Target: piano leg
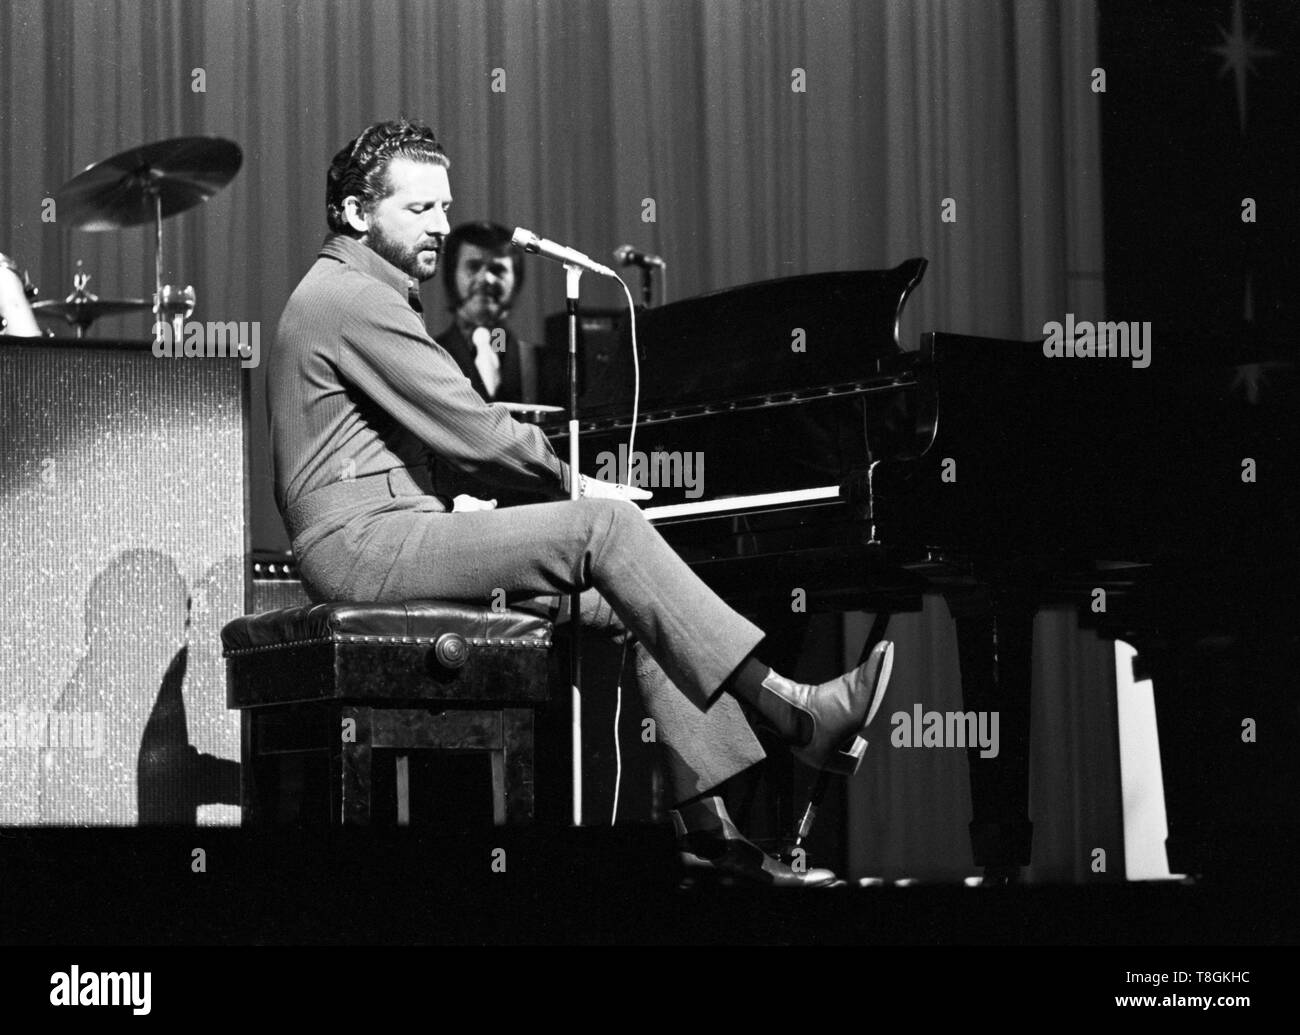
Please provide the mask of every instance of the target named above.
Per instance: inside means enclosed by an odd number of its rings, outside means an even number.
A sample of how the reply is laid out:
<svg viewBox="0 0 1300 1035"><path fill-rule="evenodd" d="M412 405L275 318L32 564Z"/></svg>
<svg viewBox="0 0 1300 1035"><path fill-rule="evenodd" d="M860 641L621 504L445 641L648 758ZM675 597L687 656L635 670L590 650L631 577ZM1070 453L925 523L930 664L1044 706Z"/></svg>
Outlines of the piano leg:
<svg viewBox="0 0 1300 1035"><path fill-rule="evenodd" d="M996 589L949 596L948 605L956 622L964 709L968 712L997 712L999 717L999 750L997 756L984 758L978 745L967 747L973 815L970 830L975 865L983 868L987 883L1008 883L1018 881L1021 867L1030 864L1032 827L1028 814L1030 703L1030 668L1035 604L1030 593L1014 589Z"/></svg>
<svg viewBox="0 0 1300 1035"><path fill-rule="evenodd" d="M1139 657L1147 675L1153 676L1168 829L1167 853L1171 872L1240 878L1243 873L1271 877L1289 872L1300 844L1300 752L1300 713L1295 694L1295 673L1300 667L1300 644L1283 609L1268 606L1273 597L1265 594L1256 611L1235 618L1240 623L1236 635L1208 637L1175 629L1161 644L1145 644Z"/></svg>

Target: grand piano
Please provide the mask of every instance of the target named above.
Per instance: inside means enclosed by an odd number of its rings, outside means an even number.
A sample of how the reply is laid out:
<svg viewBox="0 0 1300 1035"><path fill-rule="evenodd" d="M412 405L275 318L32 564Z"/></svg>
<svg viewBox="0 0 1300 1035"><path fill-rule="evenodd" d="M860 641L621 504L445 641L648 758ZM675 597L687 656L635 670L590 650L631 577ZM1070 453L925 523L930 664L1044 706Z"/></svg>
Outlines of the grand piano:
<svg viewBox="0 0 1300 1035"><path fill-rule="evenodd" d="M710 585L747 612L789 613L792 591L803 589L810 610L862 610L879 615L863 653L884 633L889 614L919 609L924 593L942 593L956 622L965 709L1000 712L1002 750L990 759L971 749L972 849L989 882L1015 881L1030 860L1032 827L1028 818L1029 696L1032 616L1044 604L1074 603L1083 624L1138 648L1137 677L1154 676L1164 769L1171 868L1192 872L1297 845L1296 754L1300 733L1296 686L1298 552L1292 537L1299 516L1295 358L1249 342L1198 344L1154 339L1149 368L1122 358L1048 358L1042 344L928 332L913 351L898 343L899 314L927 267L918 257L889 270L817 274L747 285L639 312L641 391L635 445L656 498L645 514ZM586 379L580 405L582 469L631 472L627 446L633 405L630 334L624 326L623 360ZM544 429L565 456L567 428L559 420Z"/></svg>

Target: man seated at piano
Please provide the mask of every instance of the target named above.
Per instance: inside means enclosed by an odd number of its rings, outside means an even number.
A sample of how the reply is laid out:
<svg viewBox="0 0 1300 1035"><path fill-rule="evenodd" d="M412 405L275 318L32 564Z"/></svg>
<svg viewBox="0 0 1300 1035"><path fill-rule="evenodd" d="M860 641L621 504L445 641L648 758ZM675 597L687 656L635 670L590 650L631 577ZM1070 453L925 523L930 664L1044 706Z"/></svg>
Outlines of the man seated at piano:
<svg viewBox="0 0 1300 1035"><path fill-rule="evenodd" d="M41 334L27 298L25 284L19 266L6 255L0 252L0 333L11 336L35 337Z"/></svg>
<svg viewBox="0 0 1300 1035"><path fill-rule="evenodd" d="M864 729L881 703L892 664L892 644L882 642L859 668L821 685L798 684L765 666L756 653L764 633L716 596L653 528L634 503L650 493L580 475L559 459L542 431L487 403L446 349L431 339L416 308L418 283L433 276L445 252L451 195L448 158L429 127L406 120L373 124L336 154L327 175L326 212L329 232L317 259L288 300L269 359L268 392L276 495L306 586L319 599L391 602L430 597L483 605L503 590L510 605L543 607L555 617L570 592L580 590L583 625L628 643L647 714L654 719L674 790L673 820L683 861L690 866L777 886L826 886L836 879L827 869L795 870L763 852L736 829L720 797L720 784L765 757L741 706L745 703L809 766L848 773L860 764ZM452 467L488 486L542 494L549 502L458 512L434 491L434 475L442 467ZM582 498L569 500L571 479L578 479Z"/></svg>
<svg viewBox="0 0 1300 1035"><path fill-rule="evenodd" d="M536 402L536 345L521 341L508 325L510 313L525 280L524 253L512 243L510 230L494 222L480 221L458 225L445 239L440 259L446 296L455 319L434 339L447 350L478 393L488 402Z"/></svg>

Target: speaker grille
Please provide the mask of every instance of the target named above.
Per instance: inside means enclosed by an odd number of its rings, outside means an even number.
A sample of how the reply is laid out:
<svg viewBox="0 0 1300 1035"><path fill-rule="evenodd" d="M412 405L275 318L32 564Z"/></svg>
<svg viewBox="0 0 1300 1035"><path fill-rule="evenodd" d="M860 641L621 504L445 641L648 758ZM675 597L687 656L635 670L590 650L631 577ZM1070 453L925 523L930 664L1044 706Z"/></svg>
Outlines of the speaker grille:
<svg viewBox="0 0 1300 1035"><path fill-rule="evenodd" d="M238 822L238 717L226 711L219 634L222 624L245 612L245 393L237 360L158 360L149 350L0 342L0 379L4 432L0 447L0 754L0 824L133 824L140 822Z"/></svg>

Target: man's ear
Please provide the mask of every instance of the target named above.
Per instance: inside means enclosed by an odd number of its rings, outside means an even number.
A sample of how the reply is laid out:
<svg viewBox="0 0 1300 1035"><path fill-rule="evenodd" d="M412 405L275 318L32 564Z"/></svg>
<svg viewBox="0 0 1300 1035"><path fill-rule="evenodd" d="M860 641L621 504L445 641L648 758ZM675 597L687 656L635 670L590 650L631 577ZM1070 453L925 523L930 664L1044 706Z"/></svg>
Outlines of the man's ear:
<svg viewBox="0 0 1300 1035"><path fill-rule="evenodd" d="M363 212L360 199L356 196L350 195L343 199L343 213L349 225L356 231L364 234L368 232L369 220Z"/></svg>

